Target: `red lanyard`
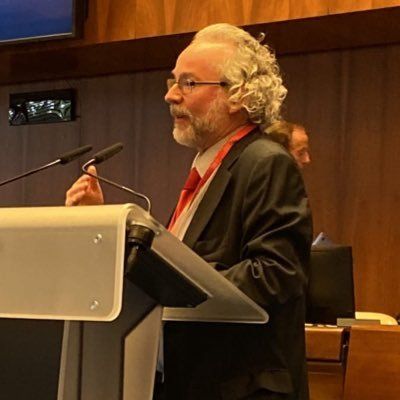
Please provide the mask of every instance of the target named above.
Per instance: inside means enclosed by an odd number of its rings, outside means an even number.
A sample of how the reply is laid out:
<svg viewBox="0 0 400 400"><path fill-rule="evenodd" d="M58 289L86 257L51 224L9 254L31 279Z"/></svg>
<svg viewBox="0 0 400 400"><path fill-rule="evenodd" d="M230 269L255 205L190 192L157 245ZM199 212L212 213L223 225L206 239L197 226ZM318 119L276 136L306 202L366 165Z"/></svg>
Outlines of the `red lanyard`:
<svg viewBox="0 0 400 400"><path fill-rule="evenodd" d="M254 129L256 125L252 124L248 124L243 127L237 132L228 140L217 154L213 161L208 168L198 184L191 200L191 203L197 194L207 181L210 177L220 165L225 157L229 152L235 143L240 140L248 134Z"/></svg>

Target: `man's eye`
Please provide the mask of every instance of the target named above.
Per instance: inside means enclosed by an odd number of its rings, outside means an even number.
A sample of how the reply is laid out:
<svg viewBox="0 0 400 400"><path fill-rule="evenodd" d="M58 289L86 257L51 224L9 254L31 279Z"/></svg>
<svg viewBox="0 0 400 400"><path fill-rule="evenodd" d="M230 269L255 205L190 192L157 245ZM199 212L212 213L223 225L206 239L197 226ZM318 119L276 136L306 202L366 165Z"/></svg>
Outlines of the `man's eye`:
<svg viewBox="0 0 400 400"><path fill-rule="evenodd" d="M186 79L184 82L184 85L188 87L192 87L196 84L195 83L194 81L190 79Z"/></svg>

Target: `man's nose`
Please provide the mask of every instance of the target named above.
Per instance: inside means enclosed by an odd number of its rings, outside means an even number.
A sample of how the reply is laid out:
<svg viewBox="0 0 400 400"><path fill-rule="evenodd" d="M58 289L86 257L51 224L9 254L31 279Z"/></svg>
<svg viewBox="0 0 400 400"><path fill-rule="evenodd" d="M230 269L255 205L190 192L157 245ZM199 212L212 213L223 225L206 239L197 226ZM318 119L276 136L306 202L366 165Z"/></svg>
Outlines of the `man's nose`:
<svg viewBox="0 0 400 400"><path fill-rule="evenodd" d="M305 153L303 157L302 162L305 165L311 163L311 160L310 155L307 151L307 153Z"/></svg>
<svg viewBox="0 0 400 400"><path fill-rule="evenodd" d="M182 99L182 94L179 88L177 83L176 83L170 87L167 92L165 96L165 101L170 104L177 104L181 103Z"/></svg>

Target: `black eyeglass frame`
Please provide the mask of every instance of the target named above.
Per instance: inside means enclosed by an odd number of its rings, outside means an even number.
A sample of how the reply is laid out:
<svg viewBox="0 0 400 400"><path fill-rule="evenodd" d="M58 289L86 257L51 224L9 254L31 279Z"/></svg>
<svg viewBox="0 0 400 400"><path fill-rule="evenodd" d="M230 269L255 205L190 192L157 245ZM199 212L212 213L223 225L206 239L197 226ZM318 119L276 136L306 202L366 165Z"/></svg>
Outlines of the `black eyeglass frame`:
<svg viewBox="0 0 400 400"><path fill-rule="evenodd" d="M167 87L169 91L176 83L183 94L192 93L194 87L204 85L214 85L224 87L228 86L228 83L224 81L198 81L188 78L180 78L177 80L174 78L170 78L166 80L167 84Z"/></svg>

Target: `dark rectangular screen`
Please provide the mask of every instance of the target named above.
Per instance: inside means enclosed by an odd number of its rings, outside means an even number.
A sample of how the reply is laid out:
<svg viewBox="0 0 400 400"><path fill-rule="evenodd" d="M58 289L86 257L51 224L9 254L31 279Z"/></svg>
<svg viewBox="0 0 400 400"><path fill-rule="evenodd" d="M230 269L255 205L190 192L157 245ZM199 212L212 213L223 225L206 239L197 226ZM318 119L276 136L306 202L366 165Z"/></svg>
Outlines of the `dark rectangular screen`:
<svg viewBox="0 0 400 400"><path fill-rule="evenodd" d="M312 323L329 324L337 324L337 318L354 318L355 310L353 273L352 250L350 246L344 246L336 245L326 246L322 245L313 247L311 253L308 290L306 322Z"/></svg>
<svg viewBox="0 0 400 400"><path fill-rule="evenodd" d="M77 21L77 4L81 3L81 0L0 0L0 43L6 43L42 39L46 39L68 37L72 37L76 35Z"/></svg>
<svg viewBox="0 0 400 400"><path fill-rule="evenodd" d="M14 126L21 125L61 122L72 121L75 117L75 91L72 89L63 89L61 90L46 91L27 93L10 94L9 113L9 124Z"/></svg>

